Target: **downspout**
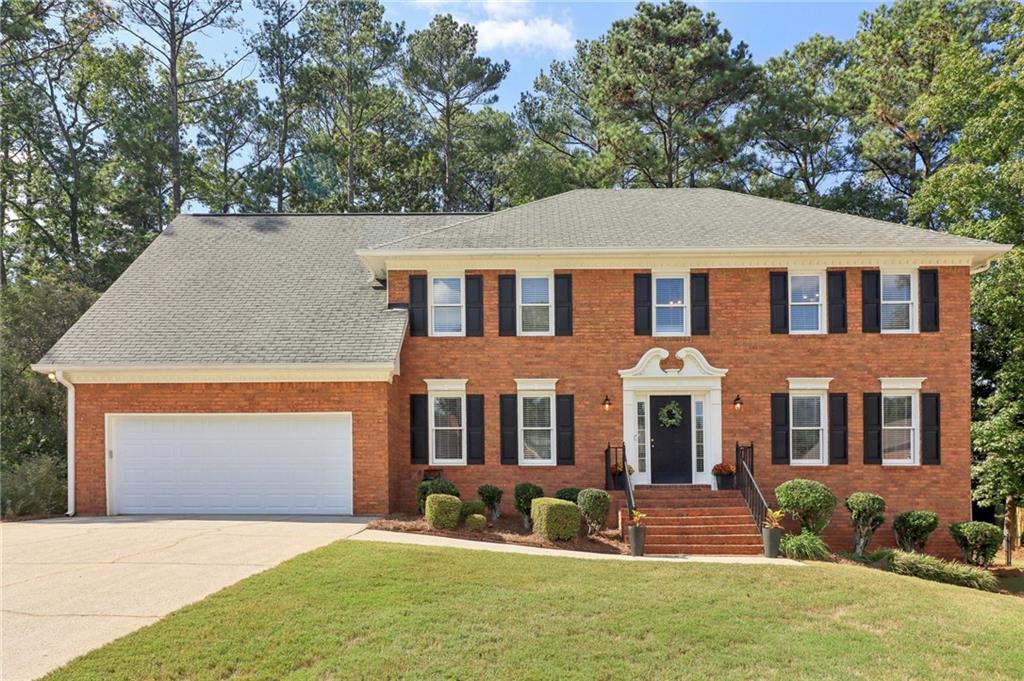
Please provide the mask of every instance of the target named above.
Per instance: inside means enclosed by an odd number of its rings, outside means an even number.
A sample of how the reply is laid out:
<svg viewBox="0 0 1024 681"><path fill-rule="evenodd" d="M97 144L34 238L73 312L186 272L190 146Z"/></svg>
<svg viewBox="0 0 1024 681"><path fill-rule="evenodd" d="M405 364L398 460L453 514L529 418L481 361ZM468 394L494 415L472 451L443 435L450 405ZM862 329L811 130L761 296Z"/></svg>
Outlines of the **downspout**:
<svg viewBox="0 0 1024 681"><path fill-rule="evenodd" d="M75 516L75 390L75 386L64 377L63 371L59 370L52 375L54 381L66 386L67 392L67 509L66 516Z"/></svg>

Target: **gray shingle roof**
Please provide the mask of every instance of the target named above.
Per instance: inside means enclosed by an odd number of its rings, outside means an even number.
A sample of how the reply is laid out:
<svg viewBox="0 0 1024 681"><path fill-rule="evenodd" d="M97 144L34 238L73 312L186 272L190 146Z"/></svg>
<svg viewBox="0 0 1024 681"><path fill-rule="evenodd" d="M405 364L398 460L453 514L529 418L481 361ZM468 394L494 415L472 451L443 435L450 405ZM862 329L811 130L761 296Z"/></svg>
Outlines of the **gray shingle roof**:
<svg viewBox="0 0 1024 681"><path fill-rule="evenodd" d="M386 291L372 287L370 274L354 253L356 249L464 219L466 215L288 216L260 215L197 216L181 215L160 235L76 324L40 361L40 365L88 366L241 364L368 363L393 361L399 352L407 319L404 311L386 309Z"/></svg>
<svg viewBox="0 0 1024 681"><path fill-rule="evenodd" d="M390 251L433 249L683 249L726 251L734 249L793 249L834 248L839 249L886 248L977 248L986 242L724 190L702 189L589 189L575 190L487 215L475 216L434 230L380 242L373 250Z"/></svg>

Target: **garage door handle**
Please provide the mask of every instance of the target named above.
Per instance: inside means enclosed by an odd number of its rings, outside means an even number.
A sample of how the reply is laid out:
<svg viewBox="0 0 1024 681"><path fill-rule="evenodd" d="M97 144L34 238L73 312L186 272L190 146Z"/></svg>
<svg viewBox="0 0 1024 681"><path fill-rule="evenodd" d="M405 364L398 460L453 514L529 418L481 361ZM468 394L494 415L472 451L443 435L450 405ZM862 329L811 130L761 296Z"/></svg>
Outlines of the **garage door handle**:
<svg viewBox="0 0 1024 681"><path fill-rule="evenodd" d="M108 458L111 459L115 456L114 455L113 450L108 450Z"/></svg>

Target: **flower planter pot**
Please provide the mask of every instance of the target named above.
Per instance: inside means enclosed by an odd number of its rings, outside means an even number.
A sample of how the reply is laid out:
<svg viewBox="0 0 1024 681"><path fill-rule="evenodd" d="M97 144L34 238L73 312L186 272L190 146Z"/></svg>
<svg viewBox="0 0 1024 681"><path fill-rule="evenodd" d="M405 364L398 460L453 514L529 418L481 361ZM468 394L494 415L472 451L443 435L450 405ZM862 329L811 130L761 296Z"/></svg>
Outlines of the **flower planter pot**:
<svg viewBox="0 0 1024 681"><path fill-rule="evenodd" d="M717 489L720 490L730 490L735 489L735 474L730 475L716 475Z"/></svg>
<svg viewBox="0 0 1024 681"><path fill-rule="evenodd" d="M764 547L764 556L771 558L777 558L779 553L780 542L782 534L782 530L777 528L762 528L762 535Z"/></svg>
<svg viewBox="0 0 1024 681"><path fill-rule="evenodd" d="M628 528L630 554L635 557L644 555L644 546L645 542L646 528L642 526L631 525Z"/></svg>

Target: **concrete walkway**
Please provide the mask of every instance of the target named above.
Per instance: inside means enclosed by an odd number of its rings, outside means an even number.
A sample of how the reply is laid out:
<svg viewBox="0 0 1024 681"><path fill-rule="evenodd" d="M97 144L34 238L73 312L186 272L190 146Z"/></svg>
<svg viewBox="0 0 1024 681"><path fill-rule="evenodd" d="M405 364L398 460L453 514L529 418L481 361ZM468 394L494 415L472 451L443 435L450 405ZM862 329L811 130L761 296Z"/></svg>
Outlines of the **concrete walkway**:
<svg viewBox="0 0 1024 681"><path fill-rule="evenodd" d="M755 565L792 566L803 567L803 563L785 558L772 559L761 556L702 556L698 555L676 556L653 556L636 558L626 555L592 553L588 552L469 540L431 535L369 529L365 529L349 538L353 540L455 548L527 555L565 557L589 560L608 560L654 562L740 564Z"/></svg>

